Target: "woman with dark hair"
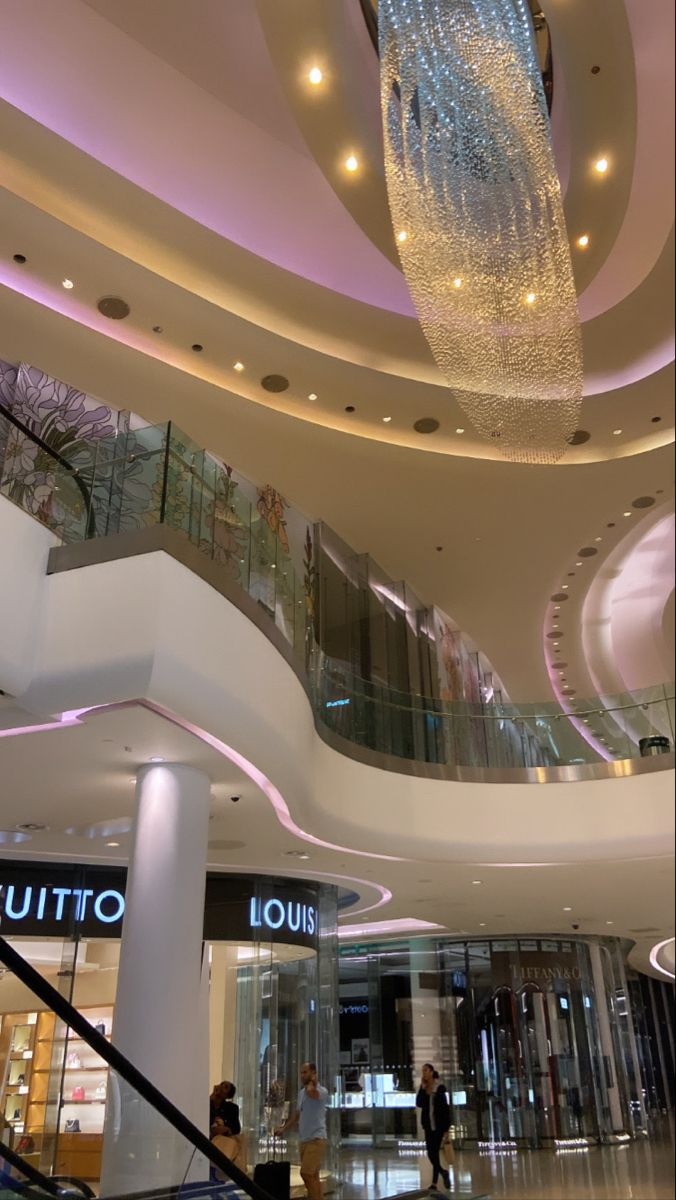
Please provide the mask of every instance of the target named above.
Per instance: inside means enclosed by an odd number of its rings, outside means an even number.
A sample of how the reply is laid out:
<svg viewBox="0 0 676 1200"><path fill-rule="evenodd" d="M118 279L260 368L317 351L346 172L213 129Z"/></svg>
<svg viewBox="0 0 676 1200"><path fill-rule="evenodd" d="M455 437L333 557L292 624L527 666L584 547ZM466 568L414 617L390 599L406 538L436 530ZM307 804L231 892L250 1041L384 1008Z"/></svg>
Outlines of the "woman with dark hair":
<svg viewBox="0 0 676 1200"><path fill-rule="evenodd" d="M432 1064L426 1062L421 1069L421 1084L416 1097L416 1106L421 1109L421 1122L425 1137L427 1154L432 1166L432 1183L429 1194L435 1195L438 1190L437 1185L440 1174L446 1188L450 1187L450 1173L440 1164L440 1152L443 1141L450 1127L451 1117L445 1086L440 1082L438 1073Z"/></svg>

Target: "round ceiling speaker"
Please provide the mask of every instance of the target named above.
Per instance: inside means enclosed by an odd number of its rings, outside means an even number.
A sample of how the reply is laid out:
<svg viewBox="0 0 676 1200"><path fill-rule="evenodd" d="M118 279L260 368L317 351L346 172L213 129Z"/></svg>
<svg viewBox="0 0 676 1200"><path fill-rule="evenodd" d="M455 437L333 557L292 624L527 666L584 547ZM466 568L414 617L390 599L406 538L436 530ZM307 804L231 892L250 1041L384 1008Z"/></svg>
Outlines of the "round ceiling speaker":
<svg viewBox="0 0 676 1200"><path fill-rule="evenodd" d="M547 633L546 638L554 640L558 640L564 636L563 632L557 631L554 631Z"/></svg>
<svg viewBox="0 0 676 1200"><path fill-rule="evenodd" d="M553 594L550 598L551 600L557 602L562 602L568 600L569 596L567 592L560 592Z"/></svg>
<svg viewBox="0 0 676 1200"><path fill-rule="evenodd" d="M437 431L440 425L439 421L433 418L421 418L414 423L413 427L416 432L423 434L431 434Z"/></svg>
<svg viewBox="0 0 676 1200"><path fill-rule="evenodd" d="M595 556L598 552L597 548L593 547L582 547L578 552L579 557L586 558Z"/></svg>
<svg viewBox="0 0 676 1200"><path fill-rule="evenodd" d="M271 374L261 378L261 386L267 391L273 393L280 393L288 389L289 385L289 380L284 376L276 374Z"/></svg>
<svg viewBox="0 0 676 1200"><path fill-rule="evenodd" d="M571 435L567 440L569 445L580 445L585 443L590 440L591 436L589 431L578 429L571 434Z"/></svg>
<svg viewBox="0 0 676 1200"><path fill-rule="evenodd" d="M632 507L639 509L648 508L655 504L655 499L650 496L642 496L632 501Z"/></svg>
<svg viewBox="0 0 676 1200"><path fill-rule="evenodd" d="M108 319L115 320L122 320L128 317L130 313L130 307L126 301L119 297L111 296L106 296L99 300L97 306L99 312Z"/></svg>

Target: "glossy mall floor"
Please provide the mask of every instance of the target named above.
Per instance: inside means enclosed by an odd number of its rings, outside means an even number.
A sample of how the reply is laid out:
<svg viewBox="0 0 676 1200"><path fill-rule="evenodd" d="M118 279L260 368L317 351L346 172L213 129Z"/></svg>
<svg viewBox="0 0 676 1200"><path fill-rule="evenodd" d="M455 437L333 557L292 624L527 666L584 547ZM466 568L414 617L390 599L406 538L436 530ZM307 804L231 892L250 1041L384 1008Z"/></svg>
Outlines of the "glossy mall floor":
<svg viewBox="0 0 676 1200"><path fill-rule="evenodd" d="M481 1156L475 1151L465 1151L459 1155L449 1195L466 1198L487 1196L494 1200L661 1200L674 1200L674 1128L671 1120L653 1139L624 1145L554 1153L543 1151ZM383 1200L415 1192L430 1183L430 1169L425 1159L397 1157L386 1151L351 1150L345 1146L342 1157L343 1182L340 1200Z"/></svg>

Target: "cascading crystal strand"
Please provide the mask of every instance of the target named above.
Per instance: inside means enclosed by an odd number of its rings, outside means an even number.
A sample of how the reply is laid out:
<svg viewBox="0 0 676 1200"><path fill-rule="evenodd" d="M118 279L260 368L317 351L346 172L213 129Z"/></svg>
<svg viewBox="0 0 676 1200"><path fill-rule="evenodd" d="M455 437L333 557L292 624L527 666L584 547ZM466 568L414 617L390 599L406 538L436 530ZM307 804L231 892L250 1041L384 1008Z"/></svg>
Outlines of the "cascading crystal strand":
<svg viewBox="0 0 676 1200"><path fill-rule="evenodd" d="M578 422L582 391L581 340L573 275L559 185L550 140L549 118L526 0L379 0L382 111L389 204L402 265L422 327L441 372L472 423L511 460L538 463L557 462Z"/></svg>

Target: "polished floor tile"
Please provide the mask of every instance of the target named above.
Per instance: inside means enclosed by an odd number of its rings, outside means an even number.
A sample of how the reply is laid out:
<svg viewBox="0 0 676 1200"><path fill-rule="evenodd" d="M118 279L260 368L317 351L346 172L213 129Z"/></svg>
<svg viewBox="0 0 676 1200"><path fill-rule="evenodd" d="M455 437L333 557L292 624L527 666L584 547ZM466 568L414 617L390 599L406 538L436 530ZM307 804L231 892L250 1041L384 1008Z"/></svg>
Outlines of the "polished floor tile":
<svg viewBox="0 0 676 1200"><path fill-rule="evenodd" d="M475 1150L466 1150L459 1154L452 1176L451 1195L465 1199L486 1194L493 1200L654 1200L675 1200L672 1128L665 1126L661 1136L624 1145L591 1148L587 1150L541 1151L481 1155ZM384 1200L427 1187L431 1180L430 1166L424 1157L398 1157L396 1151L354 1149L344 1145L341 1157L342 1188L333 1195L343 1200Z"/></svg>

